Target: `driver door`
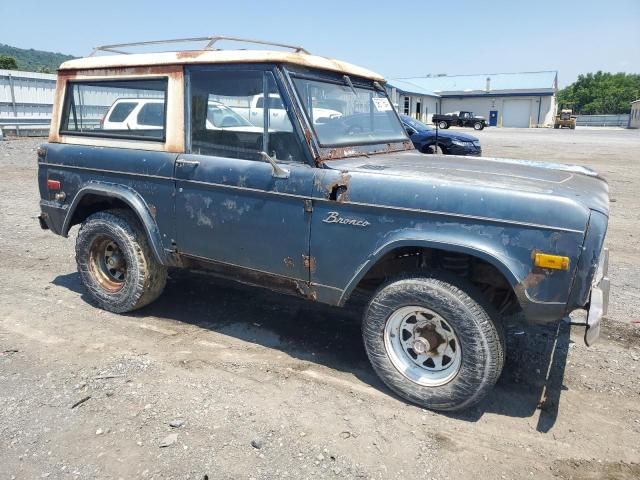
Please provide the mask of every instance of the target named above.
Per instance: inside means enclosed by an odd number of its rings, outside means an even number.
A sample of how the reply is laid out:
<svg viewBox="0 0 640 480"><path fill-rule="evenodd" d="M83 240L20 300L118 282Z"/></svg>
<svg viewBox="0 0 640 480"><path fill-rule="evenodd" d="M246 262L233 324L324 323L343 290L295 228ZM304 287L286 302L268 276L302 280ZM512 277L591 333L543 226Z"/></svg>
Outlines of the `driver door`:
<svg viewBox="0 0 640 480"><path fill-rule="evenodd" d="M287 115L287 126L271 125L268 104L259 121L246 114L256 95L282 97L273 73L266 69L252 66L228 68L195 66L188 68L188 109L190 120L187 135L189 153L179 156L176 162L176 218L178 251L188 256L204 259L233 270L240 276L250 276L254 283L270 284L282 280L309 282L308 260L311 213L305 210L305 200L311 199L314 169L309 165L287 109L280 112ZM276 178L273 167L263 159L262 151L266 151L288 174L288 178ZM206 112L212 101L216 108L217 119Z"/></svg>

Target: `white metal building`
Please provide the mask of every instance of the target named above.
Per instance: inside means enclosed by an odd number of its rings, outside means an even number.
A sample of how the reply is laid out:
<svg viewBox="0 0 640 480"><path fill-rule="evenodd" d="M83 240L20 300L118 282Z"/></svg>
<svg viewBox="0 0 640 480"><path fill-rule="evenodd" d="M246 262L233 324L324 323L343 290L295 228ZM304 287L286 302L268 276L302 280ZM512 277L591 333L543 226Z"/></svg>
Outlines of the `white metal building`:
<svg viewBox="0 0 640 480"><path fill-rule="evenodd" d="M640 99L631 102L631 108L628 127L636 129L640 128Z"/></svg>
<svg viewBox="0 0 640 480"><path fill-rule="evenodd" d="M432 115L438 111L440 96L408 81L402 80L393 80L392 84L387 84L387 92L394 106L399 114L404 114L430 124Z"/></svg>
<svg viewBox="0 0 640 480"><path fill-rule="evenodd" d="M444 113L459 111L471 111L478 115L485 116L491 126L506 127L534 127L551 125L556 113L557 71L552 71L538 72L508 73L447 76L447 75L393 79L389 80L390 88L399 85L415 85L422 92L430 92L438 96L439 105L438 110ZM398 112L403 113L401 107Z"/></svg>

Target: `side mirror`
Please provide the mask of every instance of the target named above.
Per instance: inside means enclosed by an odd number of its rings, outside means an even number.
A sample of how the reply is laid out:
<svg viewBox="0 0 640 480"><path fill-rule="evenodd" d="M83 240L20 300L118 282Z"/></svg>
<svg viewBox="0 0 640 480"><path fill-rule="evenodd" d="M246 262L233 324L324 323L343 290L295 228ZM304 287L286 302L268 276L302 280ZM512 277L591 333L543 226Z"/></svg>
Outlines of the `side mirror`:
<svg viewBox="0 0 640 480"><path fill-rule="evenodd" d="M271 164L272 168L272 177L282 179L288 179L290 175L290 171L286 169L277 164L276 160L263 151L261 151L260 154L264 160Z"/></svg>

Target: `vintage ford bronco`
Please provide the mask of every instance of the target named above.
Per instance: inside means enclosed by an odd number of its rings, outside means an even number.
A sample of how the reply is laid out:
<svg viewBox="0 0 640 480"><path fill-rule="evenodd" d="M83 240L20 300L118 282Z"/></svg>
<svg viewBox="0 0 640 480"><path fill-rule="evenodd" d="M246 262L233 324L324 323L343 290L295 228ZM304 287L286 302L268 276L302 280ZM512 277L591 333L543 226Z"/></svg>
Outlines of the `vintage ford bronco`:
<svg viewBox="0 0 640 480"><path fill-rule="evenodd" d="M128 312L151 303L163 292L169 267L206 269L218 275L337 306L361 300L363 341L374 369L390 388L406 399L431 409L456 410L476 403L495 383L504 364L505 344L502 321L505 313L518 312L530 322L554 322L577 309L585 309L585 342L594 342L608 301L607 252L603 249L609 210L607 183L590 169L566 165L488 158L425 156L415 150L387 96L382 76L350 64L309 54L304 50L220 50L213 46L226 37L207 37L204 49L169 52L99 55L69 61L60 66L49 140L38 149L41 226L64 237L77 224L76 254L79 276L98 306L113 312ZM256 98L264 98L261 119L235 114ZM116 54L132 44L100 47ZM316 108L338 114L314 116ZM285 118L272 119L271 105Z"/></svg>

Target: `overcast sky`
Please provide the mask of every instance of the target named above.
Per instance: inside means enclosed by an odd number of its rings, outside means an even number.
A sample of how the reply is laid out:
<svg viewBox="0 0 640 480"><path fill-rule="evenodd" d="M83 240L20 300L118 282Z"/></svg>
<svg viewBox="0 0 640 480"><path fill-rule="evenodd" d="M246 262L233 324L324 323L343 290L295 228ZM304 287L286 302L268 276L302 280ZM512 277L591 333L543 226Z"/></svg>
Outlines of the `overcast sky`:
<svg viewBox="0 0 640 480"><path fill-rule="evenodd" d="M19 47L55 51L80 56L88 54L94 45L132 41L223 34L265 39L302 45L313 53L337 58L364 66L390 77L405 77L437 73L458 74L558 70L561 87L574 81L578 74L598 70L640 73L640 0L512 1L433 1L405 0L401 1L311 0L302 1L266 0L185 0L166 2L158 0L46 1L24 0L0 0L0 42Z"/></svg>

